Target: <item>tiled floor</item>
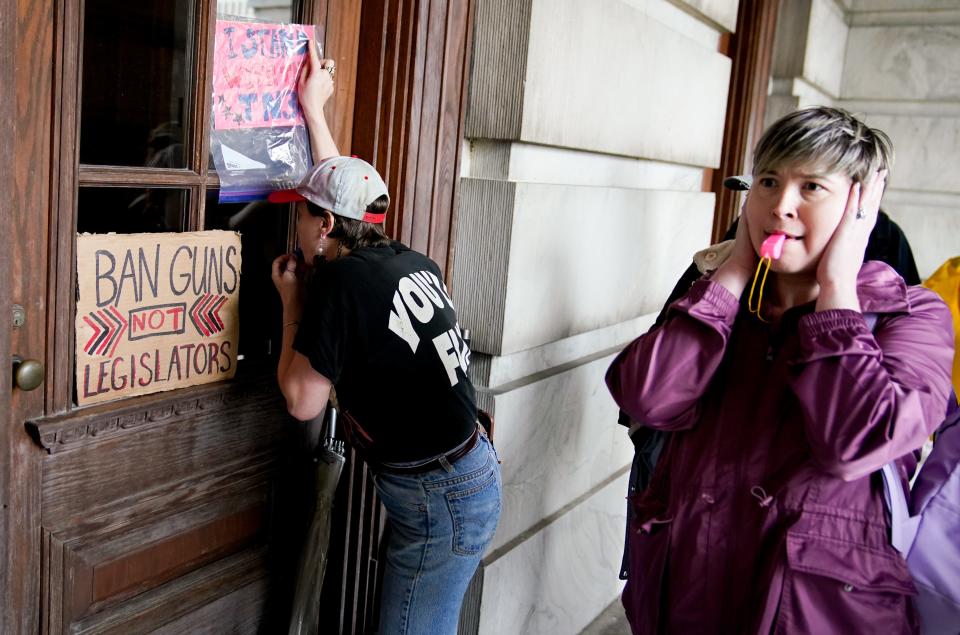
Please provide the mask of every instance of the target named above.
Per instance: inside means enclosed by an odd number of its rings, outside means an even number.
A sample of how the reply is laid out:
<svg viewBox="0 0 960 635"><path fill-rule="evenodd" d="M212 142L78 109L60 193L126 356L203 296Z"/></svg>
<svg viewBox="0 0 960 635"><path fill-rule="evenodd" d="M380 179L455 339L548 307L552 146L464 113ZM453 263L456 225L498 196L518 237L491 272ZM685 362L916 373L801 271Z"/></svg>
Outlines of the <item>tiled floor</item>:
<svg viewBox="0 0 960 635"><path fill-rule="evenodd" d="M631 635L629 626L619 598L610 605L597 619L581 632L581 635Z"/></svg>

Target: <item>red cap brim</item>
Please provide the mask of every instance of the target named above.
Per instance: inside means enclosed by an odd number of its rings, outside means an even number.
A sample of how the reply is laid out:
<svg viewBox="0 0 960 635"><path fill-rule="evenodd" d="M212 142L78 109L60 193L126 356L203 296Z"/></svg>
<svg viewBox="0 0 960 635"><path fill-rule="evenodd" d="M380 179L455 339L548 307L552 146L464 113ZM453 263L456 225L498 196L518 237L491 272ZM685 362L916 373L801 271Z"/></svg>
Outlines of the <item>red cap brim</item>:
<svg viewBox="0 0 960 635"><path fill-rule="evenodd" d="M266 199L272 203L286 203L307 200L294 189L288 189L286 190L279 190L271 192Z"/></svg>

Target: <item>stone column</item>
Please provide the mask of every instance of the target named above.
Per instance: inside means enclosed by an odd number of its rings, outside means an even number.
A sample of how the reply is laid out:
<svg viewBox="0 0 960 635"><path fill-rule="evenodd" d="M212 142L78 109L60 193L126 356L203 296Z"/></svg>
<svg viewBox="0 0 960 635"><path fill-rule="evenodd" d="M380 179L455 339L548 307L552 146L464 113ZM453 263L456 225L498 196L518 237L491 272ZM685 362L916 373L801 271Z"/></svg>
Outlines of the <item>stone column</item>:
<svg viewBox="0 0 960 635"><path fill-rule="evenodd" d="M831 105L839 98L843 66L842 62L848 34L846 11L843 2L848 0L781 0L776 29L771 88L765 116L765 126L796 109L811 105Z"/></svg>
<svg viewBox="0 0 960 635"><path fill-rule="evenodd" d="M466 125L469 146L463 164L452 287L463 327L472 329L472 371L484 406L496 415L495 441L503 461L504 509L493 547L484 560L479 633L577 633L618 596L622 583L617 579L624 534L626 479L633 450L602 377L615 353L646 329L694 252L708 244L715 196L704 192L704 171L719 164L731 61L718 52L720 37L735 28L737 0L670 2L663 0L477 0L472 74Z"/></svg>

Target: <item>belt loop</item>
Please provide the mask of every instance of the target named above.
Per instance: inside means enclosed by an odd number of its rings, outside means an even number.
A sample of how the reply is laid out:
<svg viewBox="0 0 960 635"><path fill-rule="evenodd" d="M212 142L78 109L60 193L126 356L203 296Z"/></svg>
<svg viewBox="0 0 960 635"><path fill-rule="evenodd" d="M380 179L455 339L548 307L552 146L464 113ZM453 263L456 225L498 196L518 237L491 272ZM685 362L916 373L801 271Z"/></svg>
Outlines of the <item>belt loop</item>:
<svg viewBox="0 0 960 635"><path fill-rule="evenodd" d="M453 473L455 471L453 465L448 461L446 456L444 455L438 458L438 461L445 471L449 473Z"/></svg>

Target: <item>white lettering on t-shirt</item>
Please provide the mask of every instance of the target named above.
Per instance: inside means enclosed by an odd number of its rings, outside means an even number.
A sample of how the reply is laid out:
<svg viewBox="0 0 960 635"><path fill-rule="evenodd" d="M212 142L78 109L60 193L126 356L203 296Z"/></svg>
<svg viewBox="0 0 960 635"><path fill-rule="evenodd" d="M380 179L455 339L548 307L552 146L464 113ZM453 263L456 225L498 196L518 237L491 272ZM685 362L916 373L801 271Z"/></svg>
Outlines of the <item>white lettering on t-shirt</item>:
<svg viewBox="0 0 960 635"><path fill-rule="evenodd" d="M413 353L416 353L420 339L414 329L399 291L394 294L393 301L394 311L390 311L388 324L388 328L402 338L410 346Z"/></svg>
<svg viewBox="0 0 960 635"><path fill-rule="evenodd" d="M460 367L460 358L454 344L451 340L449 331L445 331L432 340L442 363L447 373L451 386L456 385L459 380L456 374L456 368Z"/></svg>
<svg viewBox="0 0 960 635"><path fill-rule="evenodd" d="M434 314L434 308L432 304L418 285L406 276L401 278L398 284L398 289L407 307L420 323L425 324L429 323L432 319Z"/></svg>
<svg viewBox="0 0 960 635"><path fill-rule="evenodd" d="M433 290L431 282L424 274L424 272L418 272L410 275L410 277L423 291L438 308L444 308L444 304L440 294L434 289Z"/></svg>
<svg viewBox="0 0 960 635"><path fill-rule="evenodd" d="M469 350L460 335L458 326L435 337L433 342L442 363L447 373L451 386L457 385L459 379L455 373L458 366L465 374L467 371L469 353L464 353Z"/></svg>
<svg viewBox="0 0 960 635"><path fill-rule="evenodd" d="M470 352L469 348L464 340L458 322L455 326L455 330L456 338L452 338L454 342L459 344L458 349L458 355L461 367L466 374L469 365L470 357Z"/></svg>
<svg viewBox="0 0 960 635"><path fill-rule="evenodd" d="M428 324L435 316L435 306L440 309L444 309L444 301L454 310L453 304L442 281L430 271L420 271L401 278L398 282L398 287L393 297L393 309L389 313L388 328L404 340L415 354L419 345L420 337L414 328L411 315L421 324ZM434 346L452 387L459 382L455 369L459 368L466 374L470 361L470 351L462 336L459 325L455 323L454 327L433 338Z"/></svg>

